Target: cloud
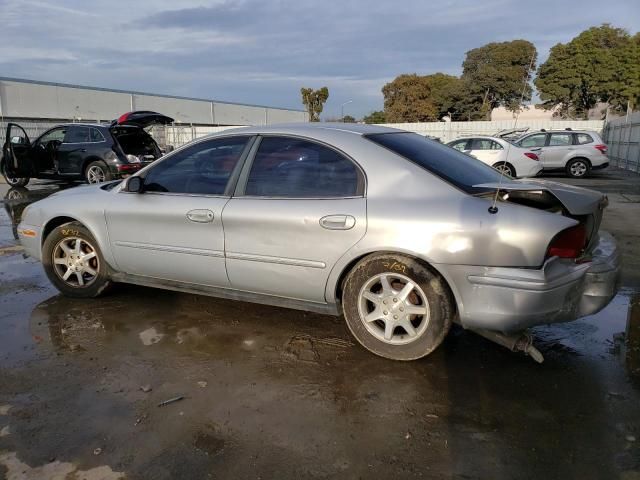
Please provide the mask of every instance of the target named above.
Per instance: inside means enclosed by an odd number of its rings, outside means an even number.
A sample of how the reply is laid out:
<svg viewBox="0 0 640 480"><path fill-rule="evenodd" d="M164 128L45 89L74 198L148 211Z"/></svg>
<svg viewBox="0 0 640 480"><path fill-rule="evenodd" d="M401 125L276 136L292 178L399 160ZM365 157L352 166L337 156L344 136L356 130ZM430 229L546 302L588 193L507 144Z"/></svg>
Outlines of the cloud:
<svg viewBox="0 0 640 480"><path fill-rule="evenodd" d="M49 3L42 0L0 0L4 23L0 32L0 71L2 75L270 105L301 109L299 87L328 85L331 95L325 109L332 116L344 101L352 99L348 112L357 116L382 107L381 87L399 73L432 73L438 71L459 75L465 52L488 42L524 38L534 42L543 61L553 43L566 42L585 28L607 22L634 30L640 23L640 13L635 0L619 0L602 9L598 0L569 0L560 5L554 0L527 2L516 0L441 0L437 2L410 0L401 2L281 0L223 0L203 3L199 0L158 0L153 2L64 0Z"/></svg>

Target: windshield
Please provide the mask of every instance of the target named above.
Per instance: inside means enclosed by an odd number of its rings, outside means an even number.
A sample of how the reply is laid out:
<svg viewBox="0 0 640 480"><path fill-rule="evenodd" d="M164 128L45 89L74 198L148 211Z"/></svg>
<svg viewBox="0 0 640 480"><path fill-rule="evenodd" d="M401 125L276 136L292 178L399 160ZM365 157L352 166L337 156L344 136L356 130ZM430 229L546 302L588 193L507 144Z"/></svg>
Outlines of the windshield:
<svg viewBox="0 0 640 480"><path fill-rule="evenodd" d="M474 188L473 185L487 183L512 182L511 177L503 175L493 168L477 160L450 147L427 139L415 133L395 133L373 134L365 136L370 140L400 155L463 190L473 194L485 192L487 188Z"/></svg>

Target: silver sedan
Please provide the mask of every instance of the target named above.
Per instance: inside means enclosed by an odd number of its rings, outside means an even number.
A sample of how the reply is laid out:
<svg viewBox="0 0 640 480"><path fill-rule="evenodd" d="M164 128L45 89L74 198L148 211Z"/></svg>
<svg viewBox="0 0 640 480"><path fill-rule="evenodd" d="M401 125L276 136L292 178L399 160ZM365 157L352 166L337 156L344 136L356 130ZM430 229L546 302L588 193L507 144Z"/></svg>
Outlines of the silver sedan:
<svg viewBox="0 0 640 480"><path fill-rule="evenodd" d="M468 156L416 134L375 126L336 124L303 124L235 129L195 141L167 155L125 181L65 190L26 208L18 231L27 252L42 261L49 279L64 295L94 298L117 281L343 316L354 337L368 350L390 359L413 360L431 353L441 343L454 322L514 349L537 355L524 331L529 327L547 323L569 321L601 310L615 294L619 266L614 239L599 228L607 197L593 191L540 181L519 182Z"/></svg>

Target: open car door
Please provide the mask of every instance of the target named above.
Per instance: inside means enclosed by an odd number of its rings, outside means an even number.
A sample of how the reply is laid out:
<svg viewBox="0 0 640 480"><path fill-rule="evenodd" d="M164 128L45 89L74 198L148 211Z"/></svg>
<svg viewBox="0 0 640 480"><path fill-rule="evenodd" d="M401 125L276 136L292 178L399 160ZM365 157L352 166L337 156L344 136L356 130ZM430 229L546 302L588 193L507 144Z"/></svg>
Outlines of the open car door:
<svg viewBox="0 0 640 480"><path fill-rule="evenodd" d="M20 178L26 178L34 176L34 167L31 154L31 144L28 136L25 131L20 125L12 123L8 123L6 133L5 143L3 147L3 160L6 171L11 177Z"/></svg>

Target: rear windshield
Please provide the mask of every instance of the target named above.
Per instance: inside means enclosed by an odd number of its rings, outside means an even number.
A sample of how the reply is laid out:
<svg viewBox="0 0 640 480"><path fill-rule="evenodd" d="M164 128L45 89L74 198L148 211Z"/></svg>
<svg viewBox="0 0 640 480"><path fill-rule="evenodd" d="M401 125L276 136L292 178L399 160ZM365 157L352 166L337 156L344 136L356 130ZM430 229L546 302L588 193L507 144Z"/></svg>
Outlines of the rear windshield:
<svg viewBox="0 0 640 480"><path fill-rule="evenodd" d="M429 140L419 134L402 132L398 133L370 134L364 137L394 152L415 163L448 182L469 193L482 193L488 189L473 188L473 185L500 182L506 183L513 181L509 176L502 176L497 170L469 156L443 144Z"/></svg>

